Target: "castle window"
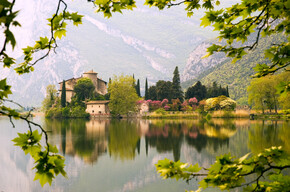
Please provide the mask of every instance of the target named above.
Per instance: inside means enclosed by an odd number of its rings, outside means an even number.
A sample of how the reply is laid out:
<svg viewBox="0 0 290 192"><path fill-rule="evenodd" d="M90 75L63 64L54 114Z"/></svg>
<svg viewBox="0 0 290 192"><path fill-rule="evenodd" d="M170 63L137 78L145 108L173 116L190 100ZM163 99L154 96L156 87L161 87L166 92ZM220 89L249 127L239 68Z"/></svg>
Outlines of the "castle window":
<svg viewBox="0 0 290 192"><path fill-rule="evenodd" d="M99 107L100 109L100 104Z"/></svg>

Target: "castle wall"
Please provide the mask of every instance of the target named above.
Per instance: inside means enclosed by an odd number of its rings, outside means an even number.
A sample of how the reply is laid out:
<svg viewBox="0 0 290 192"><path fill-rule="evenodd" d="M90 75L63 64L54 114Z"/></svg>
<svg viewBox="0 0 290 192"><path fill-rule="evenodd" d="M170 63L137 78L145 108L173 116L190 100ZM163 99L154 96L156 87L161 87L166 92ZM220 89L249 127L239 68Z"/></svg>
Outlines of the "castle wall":
<svg viewBox="0 0 290 192"><path fill-rule="evenodd" d="M101 95L105 95L107 92L107 87L105 82L99 79L98 78L96 89L97 87L97 92L103 94Z"/></svg>
<svg viewBox="0 0 290 192"><path fill-rule="evenodd" d="M92 115L97 115L109 113L108 109L107 104L99 103L101 104L97 104L93 103L95 104L87 104L86 112L91 114Z"/></svg>

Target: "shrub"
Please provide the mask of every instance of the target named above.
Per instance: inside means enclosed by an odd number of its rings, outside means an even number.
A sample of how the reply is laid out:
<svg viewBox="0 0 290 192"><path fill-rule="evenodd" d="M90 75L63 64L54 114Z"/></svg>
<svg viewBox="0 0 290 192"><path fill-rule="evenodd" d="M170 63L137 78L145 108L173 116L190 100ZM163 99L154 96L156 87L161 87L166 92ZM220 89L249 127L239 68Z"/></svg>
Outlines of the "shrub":
<svg viewBox="0 0 290 192"><path fill-rule="evenodd" d="M166 111L162 108L160 108L155 111L156 114L160 114L165 115L166 113Z"/></svg>
<svg viewBox="0 0 290 192"><path fill-rule="evenodd" d="M169 105L165 105L164 108L164 110L168 111L170 108L170 106Z"/></svg>
<svg viewBox="0 0 290 192"><path fill-rule="evenodd" d="M167 100L169 99L163 99L161 103L161 104L163 107L167 105L169 101Z"/></svg>
<svg viewBox="0 0 290 192"><path fill-rule="evenodd" d="M236 107L236 102L233 100L225 96L218 96L220 97L211 98L207 99L206 102L204 109L205 111L222 110L234 110Z"/></svg>
<svg viewBox="0 0 290 192"><path fill-rule="evenodd" d="M70 116L70 109L67 107L65 107L61 109L62 115L62 117L67 118Z"/></svg>

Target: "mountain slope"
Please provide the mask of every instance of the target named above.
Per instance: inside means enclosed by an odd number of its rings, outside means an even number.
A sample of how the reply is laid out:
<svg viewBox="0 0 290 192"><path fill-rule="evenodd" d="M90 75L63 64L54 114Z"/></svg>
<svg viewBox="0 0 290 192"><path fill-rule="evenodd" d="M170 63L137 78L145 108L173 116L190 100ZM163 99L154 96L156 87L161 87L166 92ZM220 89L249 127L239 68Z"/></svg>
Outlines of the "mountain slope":
<svg viewBox="0 0 290 192"><path fill-rule="evenodd" d="M215 81L223 86L228 85L231 98L237 100L241 103L245 103L247 100L247 94L246 90L250 83L251 77L256 72L252 69L259 63L267 63L270 61L264 57L264 50L268 47L273 43L281 42L286 40L284 36L272 35L274 36L263 38L261 39L257 48L250 52L246 55L240 60L239 59L236 63L232 63L232 60L227 58L223 60L220 55L215 55L211 56L211 61L215 59L220 62L212 62L215 64L212 67L203 71L196 76L195 75L193 79L183 83L183 87L186 88L194 84L199 79L203 84L207 85L211 85ZM183 72L185 74L190 74L191 70L198 67L194 65L186 66L185 69L190 69ZM192 62L189 59L188 63ZM197 54L199 56L199 50ZM191 55L195 54L193 52ZM206 53L204 51L204 56Z"/></svg>

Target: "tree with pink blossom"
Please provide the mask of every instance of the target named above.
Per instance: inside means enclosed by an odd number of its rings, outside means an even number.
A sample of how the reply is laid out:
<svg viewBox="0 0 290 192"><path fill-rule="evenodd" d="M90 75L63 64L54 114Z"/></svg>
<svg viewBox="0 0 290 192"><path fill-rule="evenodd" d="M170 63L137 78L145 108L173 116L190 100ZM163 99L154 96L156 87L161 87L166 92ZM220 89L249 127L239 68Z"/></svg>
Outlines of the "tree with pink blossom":
<svg viewBox="0 0 290 192"><path fill-rule="evenodd" d="M161 104L163 107L167 105L169 101L167 100L169 99L163 99L161 103Z"/></svg>

